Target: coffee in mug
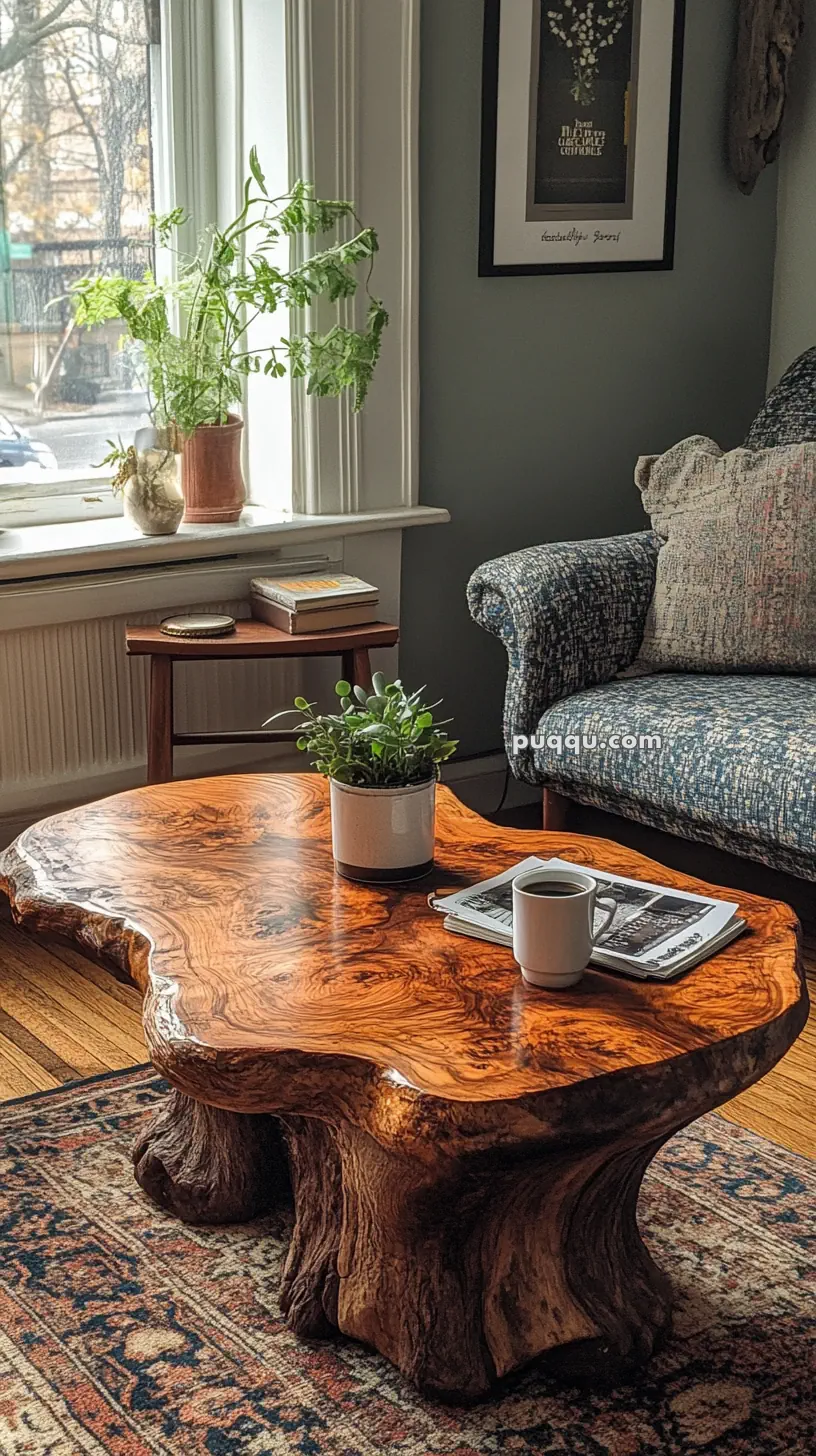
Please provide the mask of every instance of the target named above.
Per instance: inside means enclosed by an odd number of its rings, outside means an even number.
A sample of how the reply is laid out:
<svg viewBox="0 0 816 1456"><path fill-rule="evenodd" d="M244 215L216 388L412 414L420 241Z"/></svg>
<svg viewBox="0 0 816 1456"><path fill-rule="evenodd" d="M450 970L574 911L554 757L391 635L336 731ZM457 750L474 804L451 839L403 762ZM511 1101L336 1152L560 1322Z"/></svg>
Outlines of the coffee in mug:
<svg viewBox="0 0 816 1456"><path fill-rule="evenodd" d="M597 938L609 926L617 907L612 902L600 931L593 932L597 887L595 880L584 871L542 868L520 874L513 882L513 951L524 978L531 985L552 989L567 989L580 981L589 962Z"/></svg>
<svg viewBox="0 0 816 1456"><path fill-rule="evenodd" d="M555 898L582 893L576 886L564 881L538 881L524 886L527 894L551 898Z"/></svg>

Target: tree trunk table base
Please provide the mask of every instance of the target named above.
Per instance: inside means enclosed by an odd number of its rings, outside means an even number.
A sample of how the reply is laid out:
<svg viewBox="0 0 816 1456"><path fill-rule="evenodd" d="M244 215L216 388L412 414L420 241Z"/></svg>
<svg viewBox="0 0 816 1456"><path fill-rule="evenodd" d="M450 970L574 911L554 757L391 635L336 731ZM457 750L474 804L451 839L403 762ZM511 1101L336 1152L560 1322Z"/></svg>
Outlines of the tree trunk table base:
<svg viewBox="0 0 816 1456"><path fill-rule="evenodd" d="M624 1376L648 1359L671 1325L671 1291L641 1239L635 1213L642 1176L671 1134L757 1080L783 1055L804 1025L808 1010L793 912L780 903L739 895L748 933L695 971L666 986L591 971L569 992L538 991L523 984L508 949L449 935L420 888L362 886L333 875L326 785L313 775L222 778L151 787L57 816L27 831L0 859L0 880L20 925L69 937L125 970L145 992L144 1025L152 1060L175 1089L142 1128L133 1151L138 1184L162 1207L196 1225L251 1220L294 1192L295 1224L280 1291L285 1319L305 1339L341 1332L379 1350L427 1395L458 1402L482 1398L503 1377L541 1356L557 1374L596 1386ZM440 789L436 886L456 889L534 852L701 893L711 888L653 863L621 846L556 830L536 834L492 828Z"/></svg>
<svg viewBox="0 0 816 1456"><path fill-rule="evenodd" d="M163 1104L149 1116L135 1140L132 1154L137 1182L154 1202L191 1224L221 1224L247 1221L267 1211L277 1201L282 1189L288 1188L288 1177L278 1124L272 1116L239 1114L202 1104L174 1090Z"/></svg>
<svg viewBox="0 0 816 1456"><path fill-rule="evenodd" d="M669 1285L648 1254L637 1229L635 1207L642 1174L660 1144L629 1150L597 1150L582 1157L544 1156L519 1162L488 1159L478 1170L455 1164L429 1176L420 1163L388 1154L365 1133L346 1123L333 1130L305 1119L284 1121L296 1196L297 1222L282 1281L281 1306L290 1328L306 1338L324 1337L335 1328L379 1350L427 1395L463 1403L485 1395L497 1379L549 1350L562 1349L561 1374L586 1377L588 1367L603 1366L606 1379L649 1357L671 1320Z"/></svg>

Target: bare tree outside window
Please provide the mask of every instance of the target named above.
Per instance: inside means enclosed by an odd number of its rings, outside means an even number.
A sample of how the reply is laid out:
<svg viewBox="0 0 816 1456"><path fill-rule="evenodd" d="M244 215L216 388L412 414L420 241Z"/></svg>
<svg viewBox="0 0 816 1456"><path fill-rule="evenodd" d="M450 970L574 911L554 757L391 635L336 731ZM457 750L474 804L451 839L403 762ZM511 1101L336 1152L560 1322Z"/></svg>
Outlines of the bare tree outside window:
<svg viewBox="0 0 816 1456"><path fill-rule="evenodd" d="M0 0L0 416L12 425L12 435L0 437L0 488L23 478L47 479L46 471L84 473L106 454L105 440L119 436L127 443L147 417L140 361L130 345L122 345L116 323L91 330L75 329L65 296L74 278L111 269L141 277L153 265L150 217L152 202L149 46L157 41L155 0Z"/></svg>

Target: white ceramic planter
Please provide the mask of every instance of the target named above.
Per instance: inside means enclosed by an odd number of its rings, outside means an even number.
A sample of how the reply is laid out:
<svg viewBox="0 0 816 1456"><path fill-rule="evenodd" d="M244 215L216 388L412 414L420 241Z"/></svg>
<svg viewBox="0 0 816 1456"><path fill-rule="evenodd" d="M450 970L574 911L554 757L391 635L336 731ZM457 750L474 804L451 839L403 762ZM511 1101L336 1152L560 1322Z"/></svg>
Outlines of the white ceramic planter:
<svg viewBox="0 0 816 1456"><path fill-rule="evenodd" d="M330 780L333 855L338 872L347 878L372 883L397 882L417 878L429 872L433 865L434 843L435 781L407 787L378 789L355 787Z"/></svg>

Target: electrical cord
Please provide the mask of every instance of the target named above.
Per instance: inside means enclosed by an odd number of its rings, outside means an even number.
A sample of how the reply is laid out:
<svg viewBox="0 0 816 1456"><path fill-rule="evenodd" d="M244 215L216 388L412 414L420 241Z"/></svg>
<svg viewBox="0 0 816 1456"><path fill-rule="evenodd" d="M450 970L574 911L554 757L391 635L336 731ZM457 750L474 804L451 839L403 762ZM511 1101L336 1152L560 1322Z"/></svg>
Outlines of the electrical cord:
<svg viewBox="0 0 816 1456"><path fill-rule="evenodd" d="M505 768L505 778L503 790L498 806L491 814L495 815L499 814L504 808L509 792L511 775L509 761L508 761Z"/></svg>
<svg viewBox="0 0 816 1456"><path fill-rule="evenodd" d="M500 813L504 807L509 793L511 778L510 760L506 760L503 790L497 807L489 813L488 818ZM503 749L495 749L479 753L457 756L456 762L461 763L505 753Z"/></svg>

